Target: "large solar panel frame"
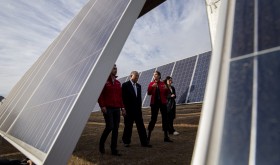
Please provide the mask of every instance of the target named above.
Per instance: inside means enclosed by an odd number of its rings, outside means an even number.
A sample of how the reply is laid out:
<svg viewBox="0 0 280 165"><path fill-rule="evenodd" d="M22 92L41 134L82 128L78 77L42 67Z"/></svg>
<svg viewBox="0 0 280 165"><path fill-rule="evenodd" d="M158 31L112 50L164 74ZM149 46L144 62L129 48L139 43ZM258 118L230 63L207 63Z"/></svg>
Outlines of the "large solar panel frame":
<svg viewBox="0 0 280 165"><path fill-rule="evenodd" d="M220 8L221 13L218 28L218 32L214 46L207 84L206 97L202 111L203 111L200 121L192 164L257 164L279 164L280 160L279 156L280 152L279 146L280 142L280 119L279 107L280 89L279 85L280 78L279 74L280 66L280 39L279 27L275 26L275 23L280 21L280 16L278 8L280 1L275 1L271 2L255 0L256 1L248 1L237 0L233 1L222 1Z"/></svg>
<svg viewBox="0 0 280 165"><path fill-rule="evenodd" d="M7 100L1 108L1 119L0 134L7 140L37 164L66 164L66 163L74 148L91 112L109 74L112 68L107 66L113 66L133 25L139 14L145 2L144 0L122 0L118 1L106 0L91 0L87 4L30 69L12 91L7 98Z"/></svg>

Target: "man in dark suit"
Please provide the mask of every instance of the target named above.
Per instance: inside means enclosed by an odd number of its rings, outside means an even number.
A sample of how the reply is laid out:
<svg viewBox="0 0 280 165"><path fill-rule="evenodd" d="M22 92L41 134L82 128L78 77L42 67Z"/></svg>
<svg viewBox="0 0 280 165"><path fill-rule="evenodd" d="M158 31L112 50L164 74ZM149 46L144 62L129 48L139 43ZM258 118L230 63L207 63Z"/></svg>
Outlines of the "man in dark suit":
<svg viewBox="0 0 280 165"><path fill-rule="evenodd" d="M122 138L125 147L129 147L129 145L131 142L132 130L134 121L135 121L139 136L142 148L143 147L151 147L147 140L147 135L145 127L142 116L142 106L141 89L141 85L137 83L139 77L139 73L136 71L132 71L130 75L130 80L122 84L122 97L124 105L126 110L126 114L124 117L124 125L125 125Z"/></svg>

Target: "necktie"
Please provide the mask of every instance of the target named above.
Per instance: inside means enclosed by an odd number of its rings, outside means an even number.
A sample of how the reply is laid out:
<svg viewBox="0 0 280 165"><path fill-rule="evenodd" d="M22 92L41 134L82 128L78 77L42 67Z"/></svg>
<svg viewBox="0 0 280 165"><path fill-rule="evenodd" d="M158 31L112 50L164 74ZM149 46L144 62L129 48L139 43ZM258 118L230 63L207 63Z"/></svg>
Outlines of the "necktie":
<svg viewBox="0 0 280 165"><path fill-rule="evenodd" d="M133 85L136 96L137 96L137 90L136 83L133 84Z"/></svg>

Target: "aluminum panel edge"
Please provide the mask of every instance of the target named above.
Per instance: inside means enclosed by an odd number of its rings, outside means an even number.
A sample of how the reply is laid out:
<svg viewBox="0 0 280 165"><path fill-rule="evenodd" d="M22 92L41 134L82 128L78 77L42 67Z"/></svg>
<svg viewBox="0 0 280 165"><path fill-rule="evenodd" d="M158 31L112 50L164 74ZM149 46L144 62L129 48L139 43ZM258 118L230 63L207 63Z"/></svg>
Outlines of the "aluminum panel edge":
<svg viewBox="0 0 280 165"><path fill-rule="evenodd" d="M203 107L202 106L202 111L196 138L194 150L191 164L194 165L217 164L216 160L217 158L217 150L215 150L210 152L210 147L214 147L211 145L211 141L214 135L213 131L217 131L214 128L215 123L214 119L216 116L215 112L218 112L217 108L221 107L225 100L217 100L218 96L225 92L221 89L220 85L225 85L221 83L222 79L222 74L224 66L223 63L225 63L223 54L226 46L229 46L223 42L226 38L227 28L228 9L230 8L231 2L227 0L222 0L220 7L220 12L217 29L218 33L216 33L215 40L216 43L213 46L212 54L210 63L208 76Z"/></svg>

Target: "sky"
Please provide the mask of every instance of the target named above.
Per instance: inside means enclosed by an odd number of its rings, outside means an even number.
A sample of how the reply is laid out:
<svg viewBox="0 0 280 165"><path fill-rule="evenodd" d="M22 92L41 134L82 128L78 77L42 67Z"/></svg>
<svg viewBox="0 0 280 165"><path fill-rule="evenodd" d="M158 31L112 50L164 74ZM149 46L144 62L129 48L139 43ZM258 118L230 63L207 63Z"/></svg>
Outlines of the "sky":
<svg viewBox="0 0 280 165"><path fill-rule="evenodd" d="M121 77L127 76L132 70L143 71L159 66L192 56L200 54L211 50L210 36L205 4L205 0L168 0L137 20L116 62L118 69L118 76ZM87 2L89 0L0 0L0 95L7 96L13 87L38 58Z"/></svg>

